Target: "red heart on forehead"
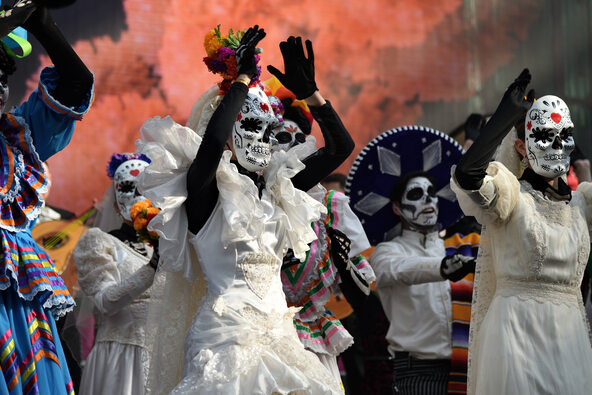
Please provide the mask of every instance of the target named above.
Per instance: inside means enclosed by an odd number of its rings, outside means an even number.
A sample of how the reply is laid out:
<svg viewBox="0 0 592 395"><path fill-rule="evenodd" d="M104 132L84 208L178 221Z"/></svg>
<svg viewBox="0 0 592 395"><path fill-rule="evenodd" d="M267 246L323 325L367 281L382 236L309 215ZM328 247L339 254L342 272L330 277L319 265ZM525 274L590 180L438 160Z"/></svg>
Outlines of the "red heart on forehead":
<svg viewBox="0 0 592 395"><path fill-rule="evenodd" d="M561 121L562 117L559 113L552 113L550 117L555 123L559 123Z"/></svg>
<svg viewBox="0 0 592 395"><path fill-rule="evenodd" d="M133 169L135 170L131 170L130 173L132 176L137 177L139 175L140 171L137 169Z"/></svg>

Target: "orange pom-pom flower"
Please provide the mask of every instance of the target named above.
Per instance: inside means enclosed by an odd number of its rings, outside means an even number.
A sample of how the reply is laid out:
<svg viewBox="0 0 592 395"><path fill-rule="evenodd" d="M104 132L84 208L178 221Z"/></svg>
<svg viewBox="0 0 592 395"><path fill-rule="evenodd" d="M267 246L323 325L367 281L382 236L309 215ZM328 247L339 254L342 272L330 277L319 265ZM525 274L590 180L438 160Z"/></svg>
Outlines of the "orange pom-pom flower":
<svg viewBox="0 0 592 395"><path fill-rule="evenodd" d="M145 241L152 245L158 240L158 234L152 231L148 231L147 227L151 220L160 212L160 208L153 207L151 202L147 199L146 200L137 202L130 208L130 216L132 220L132 224L138 235L140 240Z"/></svg>

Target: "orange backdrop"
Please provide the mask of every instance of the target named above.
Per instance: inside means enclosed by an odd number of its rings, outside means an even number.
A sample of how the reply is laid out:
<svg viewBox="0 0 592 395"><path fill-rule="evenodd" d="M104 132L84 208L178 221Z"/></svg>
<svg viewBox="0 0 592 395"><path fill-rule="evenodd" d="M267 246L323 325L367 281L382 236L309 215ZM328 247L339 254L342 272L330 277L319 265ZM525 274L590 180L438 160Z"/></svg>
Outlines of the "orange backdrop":
<svg viewBox="0 0 592 395"><path fill-rule="evenodd" d="M133 151L141 124L149 117L170 115L179 123L185 123L193 103L202 92L218 80L203 65L203 35L212 27L221 24L224 32L230 27L242 29L257 23L269 33L261 44L263 50L262 65L271 64L283 69L278 44L290 35L299 35L312 40L315 50L317 82L322 94L331 101L354 137L357 150L339 170L345 173L361 148L380 132L400 125L420 122L446 132L464 121L471 111L491 111L508 81L519 73L524 59L519 56L541 13L543 2L532 0L507 1L445 0L373 0L359 1L325 0L274 1L234 0L132 0L106 1L118 6L125 21L116 34L109 34L109 12L97 12L95 17L89 10L103 2L80 0L73 7L87 12L75 14L75 9L56 10L55 14L60 26L70 23L78 28L68 30L68 36L81 57L96 74L96 98L92 110L78 126L70 146L50 160L54 183L48 203L80 213L102 194L109 182L105 174L106 163L113 152ZM24 94L35 88L41 66L51 63L38 45L28 62L38 62L28 77ZM106 26L105 33L82 38L76 33L84 30L86 24L102 24ZM262 80L271 76L265 69Z"/></svg>

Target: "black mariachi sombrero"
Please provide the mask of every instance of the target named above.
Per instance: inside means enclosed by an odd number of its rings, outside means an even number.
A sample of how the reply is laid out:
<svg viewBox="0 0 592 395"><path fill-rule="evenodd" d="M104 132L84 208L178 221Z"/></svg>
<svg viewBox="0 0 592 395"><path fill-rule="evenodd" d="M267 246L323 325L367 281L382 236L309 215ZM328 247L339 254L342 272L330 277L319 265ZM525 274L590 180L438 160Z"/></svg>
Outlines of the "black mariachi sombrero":
<svg viewBox="0 0 592 395"><path fill-rule="evenodd" d="M449 187L451 167L458 162L463 154L461 146L449 136L431 128L420 126L403 126L383 132L364 147L352 165L346 183L345 192L350 198L350 205L359 218L372 245L391 239L400 232L400 219L393 212L390 199L392 188L402 175L414 171L425 171L433 177L439 200L439 211L438 222L443 230L462 218L463 214L458 204L454 193Z"/></svg>

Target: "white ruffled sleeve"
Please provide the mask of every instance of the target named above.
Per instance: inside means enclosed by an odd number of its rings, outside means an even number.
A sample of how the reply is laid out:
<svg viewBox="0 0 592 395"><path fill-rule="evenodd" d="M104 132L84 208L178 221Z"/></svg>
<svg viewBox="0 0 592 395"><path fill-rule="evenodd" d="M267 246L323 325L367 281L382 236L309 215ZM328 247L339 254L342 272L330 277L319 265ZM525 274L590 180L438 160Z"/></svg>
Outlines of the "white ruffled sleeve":
<svg viewBox="0 0 592 395"><path fill-rule="evenodd" d="M188 221L185 209L183 205L187 197L187 173L195 157L201 141L200 137L191 129L180 125L173 121L171 116L163 118L157 117L146 120L140 131L141 139L136 141L137 151L147 155L151 160L150 164L139 177L138 186L140 193L150 200L154 206L161 209L158 215L152 219L149 225L149 230L155 231L160 235L159 246L161 259L159 267L163 270L174 272L182 271L185 278L192 282L200 272L192 256L191 246L188 239L191 235L188 229Z"/></svg>
<svg viewBox="0 0 592 395"><path fill-rule="evenodd" d="M270 164L264 171L267 185L277 203L287 215L285 239L286 243L284 248L291 248L296 258L303 261L309 248L309 244L318 238L310 224L318 220L327 213L326 207L303 191L294 187L291 180L298 172L302 171L305 167L296 154L291 150L287 152L281 151L274 153Z"/></svg>
<svg viewBox="0 0 592 395"><path fill-rule="evenodd" d="M472 191L466 190L459 186L454 176L455 166L452 169L452 175L450 185L452 189L456 194L459 204L465 215L474 216L480 224L485 225L496 223L503 223L508 220L516 206L520 192L520 185L515 175L508 170L501 162L491 162L487 169L487 174L480 189Z"/></svg>

